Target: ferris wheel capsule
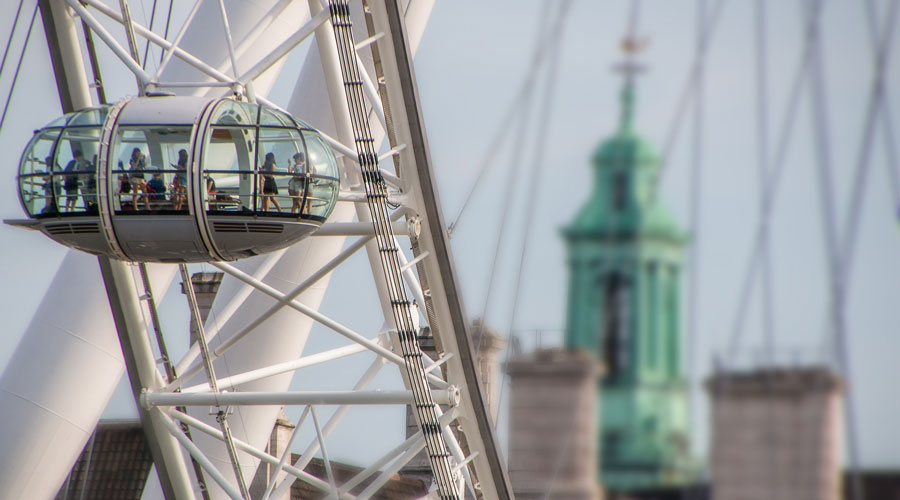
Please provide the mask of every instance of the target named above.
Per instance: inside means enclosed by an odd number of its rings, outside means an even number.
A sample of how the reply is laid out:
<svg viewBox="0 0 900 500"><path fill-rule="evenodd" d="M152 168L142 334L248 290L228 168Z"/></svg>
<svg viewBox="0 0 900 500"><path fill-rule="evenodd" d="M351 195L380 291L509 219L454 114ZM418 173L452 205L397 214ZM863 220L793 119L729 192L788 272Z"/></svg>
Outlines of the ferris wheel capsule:
<svg viewBox="0 0 900 500"><path fill-rule="evenodd" d="M339 192L339 173L335 155L319 133L306 124L277 109L227 98L211 99L180 96L153 96L124 99L112 105L85 109L64 116L36 131L21 157L18 179L20 201L30 219L24 223L62 244L93 254L131 261L180 262L231 261L287 247L318 229L333 211Z"/></svg>

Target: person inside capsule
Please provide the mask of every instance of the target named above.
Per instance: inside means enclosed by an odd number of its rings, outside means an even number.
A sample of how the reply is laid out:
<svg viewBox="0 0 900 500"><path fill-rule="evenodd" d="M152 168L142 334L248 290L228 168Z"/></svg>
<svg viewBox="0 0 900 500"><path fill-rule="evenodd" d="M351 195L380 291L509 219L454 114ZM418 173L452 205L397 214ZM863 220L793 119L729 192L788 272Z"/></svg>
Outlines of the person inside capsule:
<svg viewBox="0 0 900 500"><path fill-rule="evenodd" d="M174 177L172 191L173 210L182 210L186 199L186 189L187 179L186 174L188 159L188 154L186 149L180 149L178 153L178 158L177 163L171 166L177 171Z"/></svg>
<svg viewBox="0 0 900 500"><path fill-rule="evenodd" d="M63 186L66 192L66 198L65 211L74 211L77 203L79 183L79 176L77 172L82 169L82 165L84 162L83 153L79 150L73 151L73 159L69 161L64 170L66 174Z"/></svg>
<svg viewBox="0 0 900 500"><path fill-rule="evenodd" d="M293 164L289 169L292 176L289 182L289 193L292 199L292 204L291 213L297 213L300 209L309 179L310 172L303 152L297 152L292 156ZM311 199L307 199L307 206L305 214L311 212Z"/></svg>
<svg viewBox="0 0 900 500"><path fill-rule="evenodd" d="M129 171L130 169L129 179L131 190L133 194L133 206L135 210L139 210L139 203L143 198L145 208L149 210L149 200L147 194L147 185L143 171L145 168L145 158L140 148L135 147L132 152L129 162Z"/></svg>
<svg viewBox="0 0 900 500"><path fill-rule="evenodd" d="M83 161L79 171L84 172L79 175L83 205L86 211L96 213L97 209L96 182L96 169L97 155L94 155L92 162Z"/></svg>
<svg viewBox="0 0 900 500"><path fill-rule="evenodd" d="M57 168L53 168L52 156L47 156L44 161L47 175L43 176L43 181L42 188L45 205L40 212L42 215L53 214L58 214L59 211L54 194L60 192L61 188L58 178L52 175L54 170L60 170Z"/></svg>
<svg viewBox="0 0 900 500"><path fill-rule="evenodd" d="M266 154L264 164L260 167L260 171L264 173L261 176L261 184L260 189L262 193L262 198L261 205L262 211L268 211L270 200L278 211L282 211L277 199L275 198L278 194L278 189L274 174L277 167L274 153L270 152Z"/></svg>

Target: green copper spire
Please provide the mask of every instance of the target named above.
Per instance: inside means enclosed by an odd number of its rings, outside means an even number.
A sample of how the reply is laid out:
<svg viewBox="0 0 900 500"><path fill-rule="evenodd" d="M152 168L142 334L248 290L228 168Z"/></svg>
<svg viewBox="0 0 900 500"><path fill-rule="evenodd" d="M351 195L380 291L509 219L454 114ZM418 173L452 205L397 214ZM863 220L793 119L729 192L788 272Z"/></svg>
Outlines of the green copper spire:
<svg viewBox="0 0 900 500"><path fill-rule="evenodd" d="M607 489L618 492L679 486L693 481L693 463L690 458L686 387L681 368L680 278L686 236L653 192L660 161L654 147L635 132L637 91L634 78L639 68L630 56L620 68L625 75L620 101L618 129L595 150L592 159L594 187L590 198L563 233L567 243L570 274L566 335L566 348L591 352L605 364L606 374L598 391L601 406L598 424L600 479Z"/></svg>
<svg viewBox="0 0 900 500"><path fill-rule="evenodd" d="M632 75L628 75L626 79L620 95L621 108L620 117L619 132L624 133L631 132L633 128L635 97L634 81Z"/></svg>

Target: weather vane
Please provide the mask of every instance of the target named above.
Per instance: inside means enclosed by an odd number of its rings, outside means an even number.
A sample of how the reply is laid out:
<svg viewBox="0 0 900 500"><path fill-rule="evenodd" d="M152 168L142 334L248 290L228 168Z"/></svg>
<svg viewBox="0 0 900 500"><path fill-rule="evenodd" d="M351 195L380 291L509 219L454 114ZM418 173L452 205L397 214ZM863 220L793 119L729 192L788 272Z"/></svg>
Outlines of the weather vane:
<svg viewBox="0 0 900 500"><path fill-rule="evenodd" d="M644 66L637 62L636 58L639 53L644 50L649 43L649 38L637 36L640 5L640 0L633 0L629 17L627 31L621 42L620 47L625 56L625 60L613 66L615 71L623 73L629 80L636 74L640 73L644 70Z"/></svg>

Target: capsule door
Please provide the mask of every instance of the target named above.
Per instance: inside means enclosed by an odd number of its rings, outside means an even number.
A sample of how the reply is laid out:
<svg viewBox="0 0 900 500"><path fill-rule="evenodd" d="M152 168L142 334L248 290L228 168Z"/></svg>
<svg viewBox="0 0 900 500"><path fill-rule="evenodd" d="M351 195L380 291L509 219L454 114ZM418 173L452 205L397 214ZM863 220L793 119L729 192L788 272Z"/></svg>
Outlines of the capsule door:
<svg viewBox="0 0 900 500"><path fill-rule="evenodd" d="M191 148L194 125L135 125L121 124L117 126L109 157L109 192L115 233L123 251L133 260L170 262L207 261L211 256L200 238L190 202L191 185L194 181L191 169Z"/></svg>

